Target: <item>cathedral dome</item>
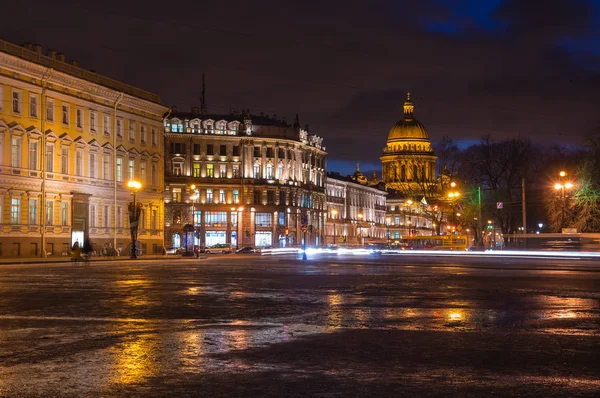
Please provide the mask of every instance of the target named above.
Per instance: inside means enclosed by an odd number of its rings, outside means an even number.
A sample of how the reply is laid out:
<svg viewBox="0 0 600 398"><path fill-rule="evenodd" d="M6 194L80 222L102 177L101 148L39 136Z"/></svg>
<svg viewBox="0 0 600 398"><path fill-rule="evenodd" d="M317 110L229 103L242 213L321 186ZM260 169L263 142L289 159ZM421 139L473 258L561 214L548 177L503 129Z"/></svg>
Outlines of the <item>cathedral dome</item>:
<svg viewBox="0 0 600 398"><path fill-rule="evenodd" d="M396 123L391 129L388 136L388 141L408 139L429 140L427 131L421 123L415 119L413 114L414 110L414 107L410 99L410 93L407 93L407 98L404 104L404 118Z"/></svg>

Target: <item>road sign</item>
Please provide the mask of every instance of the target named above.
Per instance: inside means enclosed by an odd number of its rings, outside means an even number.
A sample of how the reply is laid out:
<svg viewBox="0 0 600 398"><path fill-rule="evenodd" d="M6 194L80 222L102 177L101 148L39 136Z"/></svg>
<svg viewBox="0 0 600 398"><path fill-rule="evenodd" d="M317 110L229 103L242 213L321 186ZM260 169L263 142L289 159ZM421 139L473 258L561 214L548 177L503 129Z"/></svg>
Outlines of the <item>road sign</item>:
<svg viewBox="0 0 600 398"><path fill-rule="evenodd" d="M304 224L301 226L302 233L303 232L307 232L308 230L308 226Z"/></svg>
<svg viewBox="0 0 600 398"><path fill-rule="evenodd" d="M497 209L503 209L503 202L496 202L496 205Z"/></svg>

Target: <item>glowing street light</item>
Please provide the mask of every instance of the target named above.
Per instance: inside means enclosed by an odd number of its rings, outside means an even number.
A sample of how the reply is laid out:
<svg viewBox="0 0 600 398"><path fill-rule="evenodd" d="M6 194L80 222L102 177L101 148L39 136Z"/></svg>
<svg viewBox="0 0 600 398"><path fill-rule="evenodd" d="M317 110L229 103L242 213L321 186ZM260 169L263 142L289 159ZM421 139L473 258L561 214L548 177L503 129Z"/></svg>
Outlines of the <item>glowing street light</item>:
<svg viewBox="0 0 600 398"><path fill-rule="evenodd" d="M574 184L569 181L565 182L564 179L567 174L565 171L560 171L559 175L560 177L560 181L554 185L554 189L557 191L558 197L561 201L561 219L560 223L561 229L564 227L566 207L566 200L568 196L568 191L574 188Z"/></svg>
<svg viewBox="0 0 600 398"><path fill-rule="evenodd" d="M364 238L362 234L362 226L363 214L358 212L357 217L359 221L359 232L361 240L361 246L364 246Z"/></svg>
<svg viewBox="0 0 600 398"><path fill-rule="evenodd" d="M336 216L338 213L337 209L332 209L331 211L331 215L333 226L333 244L337 243L336 242L336 227L335 220Z"/></svg>

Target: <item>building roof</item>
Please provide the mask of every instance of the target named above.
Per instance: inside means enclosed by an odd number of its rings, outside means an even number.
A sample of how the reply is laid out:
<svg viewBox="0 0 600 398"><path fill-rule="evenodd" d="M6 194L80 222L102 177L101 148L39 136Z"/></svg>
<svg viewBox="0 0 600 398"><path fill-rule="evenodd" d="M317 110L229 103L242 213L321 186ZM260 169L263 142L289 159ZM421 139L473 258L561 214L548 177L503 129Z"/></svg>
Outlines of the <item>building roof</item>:
<svg viewBox="0 0 600 398"><path fill-rule="evenodd" d="M410 93L407 93L407 98L404 104L404 118L398 121L391 129L388 136L388 141L403 140L409 139L410 140L429 140L428 134L426 128L419 121L414 118L414 106L410 98Z"/></svg>
<svg viewBox="0 0 600 398"><path fill-rule="evenodd" d="M38 45L28 44L21 46L0 40L0 51L5 53L55 70L117 91L148 101L158 104L160 104L160 99L159 95L141 89L99 74L92 70L87 70L80 67L78 61L73 61L67 62L65 56L52 50L48 50L48 55L43 54L42 47Z"/></svg>

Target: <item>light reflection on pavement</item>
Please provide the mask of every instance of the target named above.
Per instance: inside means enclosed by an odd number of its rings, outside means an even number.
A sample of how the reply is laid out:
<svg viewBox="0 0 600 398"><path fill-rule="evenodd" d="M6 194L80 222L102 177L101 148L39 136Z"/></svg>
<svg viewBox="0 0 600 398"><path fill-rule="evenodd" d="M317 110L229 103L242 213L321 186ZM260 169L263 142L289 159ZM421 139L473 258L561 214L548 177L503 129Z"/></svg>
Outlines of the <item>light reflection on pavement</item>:
<svg viewBox="0 0 600 398"><path fill-rule="evenodd" d="M553 271L554 263L508 264L503 270L497 263L490 269L464 266L454 258L433 268L413 259L383 266L360 259L345 262L337 259L303 263L290 259L245 256L224 256L199 261L99 263L81 266L49 265L0 266L0 396L98 396L149 395L197 396L197 391L216 396L279 396L280 387L290 396L329 394L333 396L416 395L459 393L476 395L492 390L501 395L531 395L574 392L583 395L598 392L596 351L600 348L600 273L591 272Z"/></svg>

